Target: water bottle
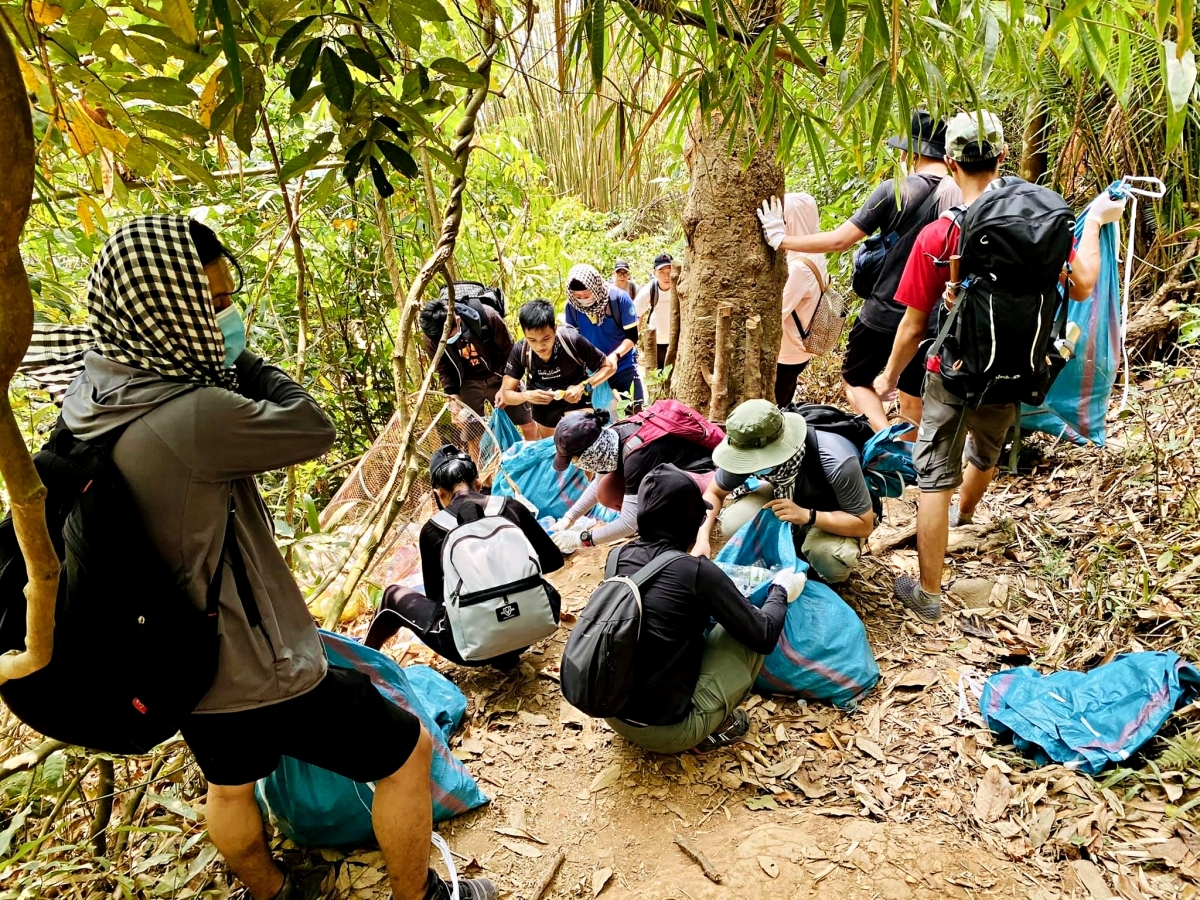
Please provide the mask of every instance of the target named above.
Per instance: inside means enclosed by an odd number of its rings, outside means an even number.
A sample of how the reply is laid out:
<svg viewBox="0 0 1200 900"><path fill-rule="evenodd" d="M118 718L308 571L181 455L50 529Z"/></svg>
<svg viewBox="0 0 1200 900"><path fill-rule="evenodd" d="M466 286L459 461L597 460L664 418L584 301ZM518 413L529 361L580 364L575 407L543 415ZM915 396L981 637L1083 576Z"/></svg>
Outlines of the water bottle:
<svg viewBox="0 0 1200 900"><path fill-rule="evenodd" d="M742 594L749 596L762 584L771 580L775 574L773 570L763 567L751 565L739 565L718 563L718 565L734 583Z"/></svg>

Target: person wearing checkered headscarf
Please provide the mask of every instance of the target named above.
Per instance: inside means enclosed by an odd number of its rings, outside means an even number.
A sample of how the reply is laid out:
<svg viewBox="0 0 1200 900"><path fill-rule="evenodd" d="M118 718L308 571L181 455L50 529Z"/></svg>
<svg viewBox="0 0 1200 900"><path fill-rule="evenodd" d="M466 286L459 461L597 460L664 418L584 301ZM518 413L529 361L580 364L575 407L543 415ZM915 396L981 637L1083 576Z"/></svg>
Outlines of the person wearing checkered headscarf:
<svg viewBox="0 0 1200 900"><path fill-rule="evenodd" d="M632 298L627 292L607 282L593 266L582 264L572 267L567 277L567 292L568 302L564 317L566 324L577 329L582 336L616 363L617 371L607 382L613 391L634 398L634 411L639 408L644 397L644 389L637 367L638 318Z"/></svg>

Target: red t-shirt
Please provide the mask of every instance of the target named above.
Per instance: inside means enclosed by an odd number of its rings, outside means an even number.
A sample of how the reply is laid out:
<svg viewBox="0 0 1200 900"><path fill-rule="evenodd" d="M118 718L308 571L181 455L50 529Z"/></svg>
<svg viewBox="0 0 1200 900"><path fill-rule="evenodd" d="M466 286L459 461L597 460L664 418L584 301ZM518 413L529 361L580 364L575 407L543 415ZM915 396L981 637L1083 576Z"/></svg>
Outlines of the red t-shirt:
<svg viewBox="0 0 1200 900"><path fill-rule="evenodd" d="M943 294L949 277L949 266L935 266L935 260L944 260L957 251L959 229L949 218L940 217L921 230L915 241L896 292L895 300L899 303L926 313L932 313Z"/></svg>

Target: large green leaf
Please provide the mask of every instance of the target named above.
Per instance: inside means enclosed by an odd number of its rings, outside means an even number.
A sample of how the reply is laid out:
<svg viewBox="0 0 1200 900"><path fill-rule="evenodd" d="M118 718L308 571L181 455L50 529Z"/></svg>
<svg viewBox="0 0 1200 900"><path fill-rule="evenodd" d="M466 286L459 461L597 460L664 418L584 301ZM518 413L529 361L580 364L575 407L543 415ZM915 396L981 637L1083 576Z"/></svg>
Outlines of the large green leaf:
<svg viewBox="0 0 1200 900"><path fill-rule="evenodd" d="M839 52L845 35L847 18L846 0L825 0L824 11L824 17L828 30L831 47L835 53Z"/></svg>
<svg viewBox="0 0 1200 900"><path fill-rule="evenodd" d="M292 157L281 168L281 178L286 181L295 177L303 172L316 163L324 159L326 155L334 137L333 132L324 132L316 137L304 151Z"/></svg>
<svg viewBox="0 0 1200 900"><path fill-rule="evenodd" d="M372 156L368 161L369 167L374 185L380 196L386 199L395 193L395 188L390 184L382 167L378 161Z"/></svg>
<svg viewBox="0 0 1200 900"><path fill-rule="evenodd" d="M311 83L314 71L324 44L322 37L317 37L312 39L307 43L289 77L289 89L294 100L299 100L307 91Z"/></svg>
<svg viewBox="0 0 1200 900"><path fill-rule="evenodd" d="M350 63L363 72L376 79L382 78L382 71L378 61L373 54L361 47L352 46L346 46L346 53Z"/></svg>
<svg viewBox="0 0 1200 900"><path fill-rule="evenodd" d="M125 148L123 156L125 164L133 174L141 178L147 178L152 177L157 165L158 155L154 147L138 135L131 137Z"/></svg>
<svg viewBox="0 0 1200 900"><path fill-rule="evenodd" d="M153 146L167 161L183 175L192 181L202 184L215 192L219 189L216 181L205 167L190 160L184 153L167 143L153 138L145 138L146 142Z"/></svg>
<svg viewBox="0 0 1200 900"><path fill-rule="evenodd" d="M290 25L277 42L273 55L273 62L276 64L280 63L289 48L298 40L317 17L311 14Z"/></svg>
<svg viewBox="0 0 1200 900"><path fill-rule="evenodd" d="M437 22L444 22L449 21L449 15L438 0L391 0L401 6L408 12L423 20Z"/></svg>
<svg viewBox="0 0 1200 900"><path fill-rule="evenodd" d="M162 0L161 12L164 20L171 30L182 40L188 44L195 44L198 36L192 10L189 6L187 0Z"/></svg>
<svg viewBox="0 0 1200 900"><path fill-rule="evenodd" d="M209 131L192 117L186 116L171 110L148 108L135 111L135 117L147 122L168 136L179 134L184 135L201 145L206 143L210 135Z"/></svg>
<svg viewBox="0 0 1200 900"><path fill-rule="evenodd" d="M419 168L410 153L405 149L389 141L377 141L376 145L382 154L395 169L407 178L416 178L419 173Z"/></svg>
<svg viewBox="0 0 1200 900"><path fill-rule="evenodd" d="M422 40L422 27L418 17L400 8L398 4L393 3L390 9L389 20L396 38L416 51L420 49Z"/></svg>
<svg viewBox="0 0 1200 900"><path fill-rule="evenodd" d="M331 47L326 46L321 53L320 68L321 80L327 97L334 106L344 112L349 112L353 105L355 86L348 67L343 59Z"/></svg>
<svg viewBox="0 0 1200 900"><path fill-rule="evenodd" d="M238 146L247 156L252 153L252 139L260 124L260 114L265 93L265 80L262 72L256 65L246 69L245 78L244 100L238 110L234 124L234 139Z"/></svg>
<svg viewBox="0 0 1200 900"><path fill-rule="evenodd" d="M107 19L107 15L104 9L99 7L86 7L71 15L67 23L68 32L77 41L82 44L92 44L104 29Z"/></svg>
<svg viewBox="0 0 1200 900"><path fill-rule="evenodd" d="M243 80L236 33L231 10L229 4L229 0L212 0L213 9L220 24L221 40L223 50L232 82L234 96L239 104L244 103Z"/></svg>
<svg viewBox="0 0 1200 900"><path fill-rule="evenodd" d="M599 87L603 80L605 63L606 27L606 19L605 0L591 0L592 4L588 21L591 69L593 85Z"/></svg>
<svg viewBox="0 0 1200 900"><path fill-rule="evenodd" d="M118 92L122 97L150 100L168 106L186 106L197 101L197 96L189 86L175 79L163 76L152 76L131 82L123 86Z"/></svg>

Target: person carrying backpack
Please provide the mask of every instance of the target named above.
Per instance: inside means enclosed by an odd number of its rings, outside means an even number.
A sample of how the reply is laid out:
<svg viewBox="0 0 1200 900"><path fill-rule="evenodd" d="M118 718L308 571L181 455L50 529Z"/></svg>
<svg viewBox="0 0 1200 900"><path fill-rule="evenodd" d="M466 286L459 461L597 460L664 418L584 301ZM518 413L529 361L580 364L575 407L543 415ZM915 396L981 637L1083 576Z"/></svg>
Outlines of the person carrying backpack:
<svg viewBox="0 0 1200 900"><path fill-rule="evenodd" d="M617 369L608 382L611 388L633 398L635 409L639 408L645 396L637 365L638 318L633 301L627 292L605 281L598 271L591 265L576 265L569 272L567 282L568 304L565 313L565 323L574 328L602 353L615 359Z"/></svg>
<svg viewBox="0 0 1200 900"><path fill-rule="evenodd" d="M461 425L468 416L462 409L468 408L481 418L485 417L488 401L496 408L502 408L527 440L537 440L537 431L528 403L508 406L503 398L503 373L513 348L513 341L502 316L491 307L474 298L465 298L455 304L455 321L444 352L438 363L437 370L443 392L449 396L452 413ZM420 313L419 323L428 355L432 357L442 338L447 315L447 300L437 298L427 302Z"/></svg>
<svg viewBox="0 0 1200 900"><path fill-rule="evenodd" d="M798 598L806 578L789 568L777 573L761 610L752 605L712 561L687 554L708 506L691 475L670 464L657 466L642 480L638 492L637 539L611 550L605 575L639 580L641 571L656 564L657 572L638 586L640 614L635 628L622 628L605 640L582 642L588 623L606 612L593 606L605 585L598 589L577 622L561 665L564 696L588 695L614 710L605 721L624 738L652 752L668 754L693 749L708 751L742 740L748 729L748 717L738 706L752 687L766 655L773 651L782 631L787 604ZM616 697L586 681L623 674ZM628 671L608 672L619 661Z"/></svg>
<svg viewBox="0 0 1200 900"><path fill-rule="evenodd" d="M449 443L435 451L430 460L430 478L439 512L422 526L418 542L423 574L423 592L400 585L388 585L363 644L378 650L403 627L409 627L423 643L445 658L464 666L490 665L504 672L515 667L524 648L555 631L562 603L558 591L541 576L564 567L563 555L526 506L514 499L483 495L476 465L466 453ZM500 653L490 653L488 647L504 647Z"/></svg>
<svg viewBox="0 0 1200 900"><path fill-rule="evenodd" d="M712 452L718 468L704 495L711 507L700 528L692 551L694 555L711 556L711 535L719 516L723 533L729 538L764 507L792 526L794 548L823 582L843 582L859 563L863 540L873 532L879 517L862 469L859 442L870 439L872 432L861 416L855 419L831 407L812 406L814 420L829 420L829 427L810 425L802 413L783 410L766 400L747 400L734 409L726 421L727 438ZM752 475L761 482L752 492L745 485ZM723 501L732 495L734 502L721 513Z"/></svg>
<svg viewBox="0 0 1200 900"><path fill-rule="evenodd" d="M240 269L211 229L185 216L156 215L136 218L118 227L105 243L88 279L88 346L74 355L83 365L64 398L61 425L80 441L103 443L118 434L110 453L157 556L197 609L208 607L210 589L217 584L219 646L212 685L179 729L208 783L205 822L210 838L255 900L299 898L299 885L271 858L253 786L289 756L362 782L375 782L374 820L394 896L408 900L449 898L449 888L426 863L433 818L430 791L431 739L415 716L385 699L364 673L327 666L318 632L294 578L275 543L272 522L254 476L319 457L333 446L335 428L310 396L286 374L245 349L245 328L232 298L241 285ZM483 879L466 884L466 897L492 900L496 887ZM172 646L162 646L164 678L173 666L204 665L204 660L172 660ZM64 343L81 338L78 328L65 330Z"/></svg>
<svg viewBox="0 0 1200 900"><path fill-rule="evenodd" d="M799 377L813 356L805 347L803 334L811 326L824 285L828 283L828 271L825 255L787 251L788 275L783 292L781 334L781 344L777 362L774 393L776 405L784 406L793 402ZM784 200L784 216L788 235L809 235L819 232L819 213L815 199L808 193L787 193Z"/></svg>
<svg viewBox="0 0 1200 900"><path fill-rule="evenodd" d="M654 260L652 278L634 296L635 311L640 318L649 314L646 323L649 330L653 332L656 352L655 368L661 370L665 367L672 329L677 326L671 321L672 304L674 300L675 280L673 273L674 260L670 253L660 253Z"/></svg>
<svg viewBox="0 0 1200 900"><path fill-rule="evenodd" d="M572 462L595 475L581 497L551 529L555 543L565 553L626 537L637 532L638 491L645 476L658 466L668 462L689 473L704 490L714 471L712 451L725 433L698 413L676 400L659 400L645 410L610 426L607 410L596 410L567 414L555 429L554 470L563 472ZM615 521L579 532L569 530L573 522L590 512L598 502L621 513Z"/></svg>
<svg viewBox="0 0 1200 900"><path fill-rule="evenodd" d="M993 475L1006 437L1020 404L1048 388L1048 361L1056 352L1051 344L1066 321L1066 300L1060 300L1061 287L1072 301L1089 298L1099 275L1099 226L1119 218L1126 201L1103 192L1092 202L1078 247L1072 247L1075 217L1056 193L1015 178L997 178L1006 154L1002 124L993 113L982 111L956 115L947 128L947 164L962 193L964 204L927 226L918 237L897 291L897 300L907 308L886 368L874 384L880 398L889 398L914 358L927 369L924 407L913 455L921 495L918 510L919 581L905 574L896 580L896 597L923 620L934 623L941 617L941 580L949 527L969 523ZM917 353L931 321L941 327L927 355ZM961 486L959 503L951 508L953 493ZM950 264L953 257L959 271L956 285Z"/></svg>
<svg viewBox="0 0 1200 900"><path fill-rule="evenodd" d="M524 304L517 314L525 336L514 345L505 369L503 384L504 401L510 406L529 403L540 439L551 436L558 423L567 412L589 408L591 404L585 393L605 382L616 372L616 360L601 353L575 329L569 326L557 327L553 305L546 299L535 299ZM522 379L528 382L524 390L521 385Z"/></svg>
<svg viewBox="0 0 1200 900"><path fill-rule="evenodd" d="M925 110L915 110L912 116L910 134L888 138L887 145L900 151L908 174L901 184L899 210L895 179L883 180L851 218L832 231L793 236L787 229L782 202L773 196L758 214L767 241L773 248L815 254L842 252L867 239L855 254L852 287L864 303L849 334L842 366L843 385L851 408L866 416L877 432L889 425L884 406L872 388L873 381L887 363L894 336L905 311L893 298L915 237L923 226L960 200L959 190L947 174L945 162L945 121L935 119ZM900 417L914 424L919 420L924 370L914 364L900 382Z"/></svg>

